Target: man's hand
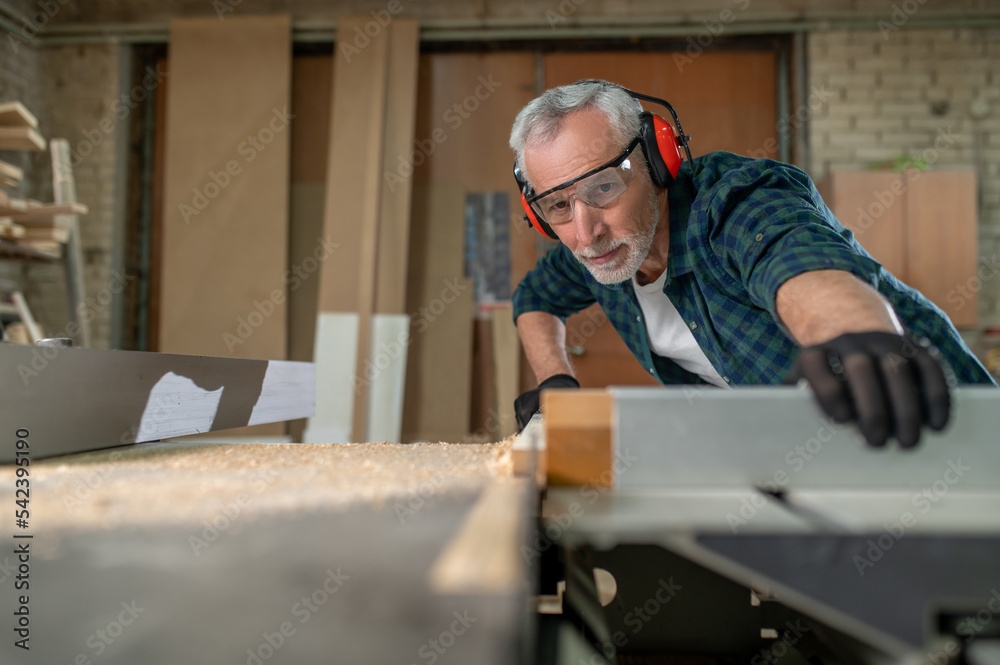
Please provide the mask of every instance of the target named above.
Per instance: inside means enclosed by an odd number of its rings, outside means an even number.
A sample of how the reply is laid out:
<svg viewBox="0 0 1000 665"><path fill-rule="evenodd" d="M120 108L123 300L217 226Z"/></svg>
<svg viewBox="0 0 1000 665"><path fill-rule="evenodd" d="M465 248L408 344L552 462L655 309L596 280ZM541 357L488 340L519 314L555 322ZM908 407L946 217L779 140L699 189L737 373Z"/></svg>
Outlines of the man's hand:
<svg viewBox="0 0 1000 665"><path fill-rule="evenodd" d="M537 388L525 392L518 396L514 402L517 423L519 431L523 430L534 414L540 410L540 394L543 389L552 388L579 388L580 384L573 376L566 374L557 374L547 378L539 384Z"/></svg>
<svg viewBox="0 0 1000 665"><path fill-rule="evenodd" d="M820 405L826 414L837 422L857 421L869 446L883 447L889 437L895 436L903 448L911 448L919 442L922 425L927 425L934 430L942 430L948 422L950 409L949 386L936 350L907 336L878 331L843 334L828 341L801 349L786 383L794 383L803 378L810 384Z"/></svg>

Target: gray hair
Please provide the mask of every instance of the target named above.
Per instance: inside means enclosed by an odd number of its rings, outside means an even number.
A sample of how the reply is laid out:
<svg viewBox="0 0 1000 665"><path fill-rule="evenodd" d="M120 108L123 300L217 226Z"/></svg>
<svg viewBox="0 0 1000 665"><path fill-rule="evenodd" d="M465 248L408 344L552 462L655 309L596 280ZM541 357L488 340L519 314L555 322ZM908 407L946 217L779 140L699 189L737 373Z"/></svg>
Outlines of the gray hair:
<svg viewBox="0 0 1000 665"><path fill-rule="evenodd" d="M529 140L535 145L543 144L557 135L566 116L575 111L592 108L599 110L606 115L611 125L614 137L622 149L639 134L642 105L618 85L602 80L587 80L550 89L526 105L518 114L512 127L509 144L516 155L516 163L524 180L528 180L524 162L524 151ZM643 161L638 151L633 156L641 165Z"/></svg>

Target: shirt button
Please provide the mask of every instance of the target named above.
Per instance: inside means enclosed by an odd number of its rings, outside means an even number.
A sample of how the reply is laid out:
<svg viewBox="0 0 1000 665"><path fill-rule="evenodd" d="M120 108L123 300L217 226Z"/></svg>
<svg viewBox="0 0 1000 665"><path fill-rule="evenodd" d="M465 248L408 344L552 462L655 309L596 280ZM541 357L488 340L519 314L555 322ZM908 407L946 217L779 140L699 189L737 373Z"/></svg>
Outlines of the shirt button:
<svg viewBox="0 0 1000 665"><path fill-rule="evenodd" d="M755 240L759 242L760 241L763 239L763 233L758 233L755 238Z"/></svg>
<svg viewBox="0 0 1000 665"><path fill-rule="evenodd" d="M654 369L653 368L649 368L649 372L652 374L654 373Z"/></svg>
<svg viewBox="0 0 1000 665"><path fill-rule="evenodd" d="M690 324L690 328L693 330L697 328L697 323L695 322L691 322Z"/></svg>
<svg viewBox="0 0 1000 665"><path fill-rule="evenodd" d="M730 379L727 377L723 377L724 381L728 383L730 383Z"/></svg>
<svg viewBox="0 0 1000 665"><path fill-rule="evenodd" d="M641 316L637 316L636 319L637 322L641 322Z"/></svg>

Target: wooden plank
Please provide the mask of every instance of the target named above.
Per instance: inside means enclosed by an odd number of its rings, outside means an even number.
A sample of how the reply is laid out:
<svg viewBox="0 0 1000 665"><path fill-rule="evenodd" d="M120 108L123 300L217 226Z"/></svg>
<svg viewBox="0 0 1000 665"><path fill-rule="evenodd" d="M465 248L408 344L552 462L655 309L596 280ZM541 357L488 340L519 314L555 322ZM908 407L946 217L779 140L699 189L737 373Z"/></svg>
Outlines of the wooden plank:
<svg viewBox="0 0 1000 665"><path fill-rule="evenodd" d="M262 423L278 422L311 415L315 405L315 377L312 363L239 359L121 351L0 345L0 380L8 389L0 406L0 421L30 431L32 458L63 454ZM14 460L13 446L0 453L0 462L8 463Z"/></svg>
<svg viewBox="0 0 1000 665"><path fill-rule="evenodd" d="M983 264L991 276L993 269L986 260L979 264L976 172L970 170L925 172L909 179L906 195L907 223L903 240L909 256L907 283L914 287L943 309L958 328L973 328L978 324L979 294L982 281L977 273Z"/></svg>
<svg viewBox="0 0 1000 665"><path fill-rule="evenodd" d="M297 55L292 58L292 112L295 117L291 126L291 164L289 249L291 270L298 270L297 278L289 287L288 347L290 360L312 361L317 323L317 303L320 278L320 265L317 255L318 246L322 243L333 80L333 59L331 55ZM304 441L305 421L294 421L288 427L293 441Z"/></svg>
<svg viewBox="0 0 1000 665"><path fill-rule="evenodd" d="M23 127L0 127L0 150L9 150L40 151L46 149L46 143L43 137L34 129Z"/></svg>
<svg viewBox="0 0 1000 665"><path fill-rule="evenodd" d="M375 312L386 314L403 314L406 310L406 283L408 256L412 178L393 178L391 170L400 158L407 158L413 150L416 115L417 69L419 58L419 37L417 20L397 19L389 27L389 70L387 84L385 131L383 154L384 173L382 182L375 303Z"/></svg>
<svg viewBox="0 0 1000 665"><path fill-rule="evenodd" d="M610 393L596 389L577 390L547 390L542 393L541 406L544 417L546 460L545 465L550 486L577 486L588 485L609 488L613 483L612 418L613 398Z"/></svg>
<svg viewBox="0 0 1000 665"><path fill-rule="evenodd" d="M849 171L831 173L821 184L821 192L827 205L845 227L851 230L860 244L893 275L906 282L909 274L906 243L901 240L905 235L907 209L905 176L899 173Z"/></svg>
<svg viewBox="0 0 1000 665"><path fill-rule="evenodd" d="M10 102L0 103L0 127L25 127L33 129L37 128L38 124L37 118L19 101L12 101Z"/></svg>
<svg viewBox="0 0 1000 665"><path fill-rule="evenodd" d="M288 201L287 187L289 134L287 113L290 89L290 22L287 16L176 20L171 25L170 95L168 99L160 331L160 351L254 358L283 358L287 352L285 314ZM247 335L239 320L255 324ZM262 313L254 303L265 303Z"/></svg>
<svg viewBox="0 0 1000 665"><path fill-rule="evenodd" d="M65 138L50 141L55 206L33 205L29 208L28 214L36 214L43 210L50 212L59 209L52 222L66 232L55 234L54 240L64 237L65 278L69 310L68 318L72 324L72 338L77 347L90 347L90 322L83 315L86 295L82 241L79 226L78 214L86 214L87 207L77 203L77 199L69 143Z"/></svg>
<svg viewBox="0 0 1000 665"><path fill-rule="evenodd" d="M23 170L5 161L0 160L0 178L1 178L9 182L20 182L23 178Z"/></svg>
<svg viewBox="0 0 1000 665"><path fill-rule="evenodd" d="M60 215L73 215L88 214L89 208L85 204L77 203L55 203L55 204L36 206L26 206L24 210L15 209L2 212L5 215L13 219L19 223L37 221L48 221Z"/></svg>
<svg viewBox="0 0 1000 665"><path fill-rule="evenodd" d="M44 336L34 318L21 292L12 292L11 297L12 301L18 312L18 314L27 331L30 342L32 343L36 342Z"/></svg>
<svg viewBox="0 0 1000 665"><path fill-rule="evenodd" d="M432 591L438 594L454 595L480 593L500 593L518 589L523 583L526 562L520 553L527 512L521 508L527 504L529 483L523 479L495 481L485 488L461 528L434 563L429 573L429 585Z"/></svg>
<svg viewBox="0 0 1000 665"><path fill-rule="evenodd" d="M472 282L463 276L463 257L464 235L458 231L464 220L465 195L463 188L447 185L415 185L413 191L413 221L409 254L410 276L407 286L407 310L413 314L406 374L406 393L403 418L403 440L463 440L469 432L472 338L474 298Z"/></svg>
<svg viewBox="0 0 1000 665"><path fill-rule="evenodd" d="M517 331L512 319L512 307L508 305L493 309L491 313L492 340L496 402L495 410L498 415L498 437L503 438L518 432L513 406L519 392L519 362L520 346Z"/></svg>

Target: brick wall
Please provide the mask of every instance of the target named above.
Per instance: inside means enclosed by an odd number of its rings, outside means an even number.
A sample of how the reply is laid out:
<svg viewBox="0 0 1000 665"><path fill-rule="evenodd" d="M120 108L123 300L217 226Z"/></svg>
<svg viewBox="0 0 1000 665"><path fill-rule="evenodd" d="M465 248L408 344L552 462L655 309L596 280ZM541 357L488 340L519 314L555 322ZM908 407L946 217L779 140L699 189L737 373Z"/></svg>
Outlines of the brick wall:
<svg viewBox="0 0 1000 665"><path fill-rule="evenodd" d="M118 94L118 47L110 45L82 45L63 47L46 47L40 51L40 73L45 85L41 94L50 114L45 138L65 138L69 140L74 163L77 199L89 207L90 213L80 218L84 265L84 279L87 298L87 316L91 316L91 347L108 348L110 341L110 307L107 302L108 289L115 282L111 272L112 251L116 144L119 137L117 116L113 111L113 103ZM68 320L64 272L61 266L33 266L29 269L26 295L49 334L62 334ZM44 175L42 199L52 200L51 167Z"/></svg>
<svg viewBox="0 0 1000 665"><path fill-rule="evenodd" d="M39 51L30 44L23 44L17 41L11 42L6 31L0 29L0 97L0 102L21 101L38 117L43 131L46 123L46 109L40 99L39 70ZM36 173L47 161L46 154L24 151L0 151L0 158L25 170L25 179L17 189L6 190L17 196L35 196L34 185L37 181ZM20 264L0 262L0 294L23 288L23 270Z"/></svg>
<svg viewBox="0 0 1000 665"><path fill-rule="evenodd" d="M823 32L810 34L808 45L810 86L829 95L828 101L812 116L810 127L811 175L818 180L832 170L864 169L872 162L890 159L905 153L926 159L932 168L964 167L977 169L980 189L980 256L992 263L1000 250L1000 28L931 30L889 29L884 30ZM980 326L1000 326L1000 279L985 279L980 294ZM989 104L984 118L974 117L973 103Z"/></svg>

